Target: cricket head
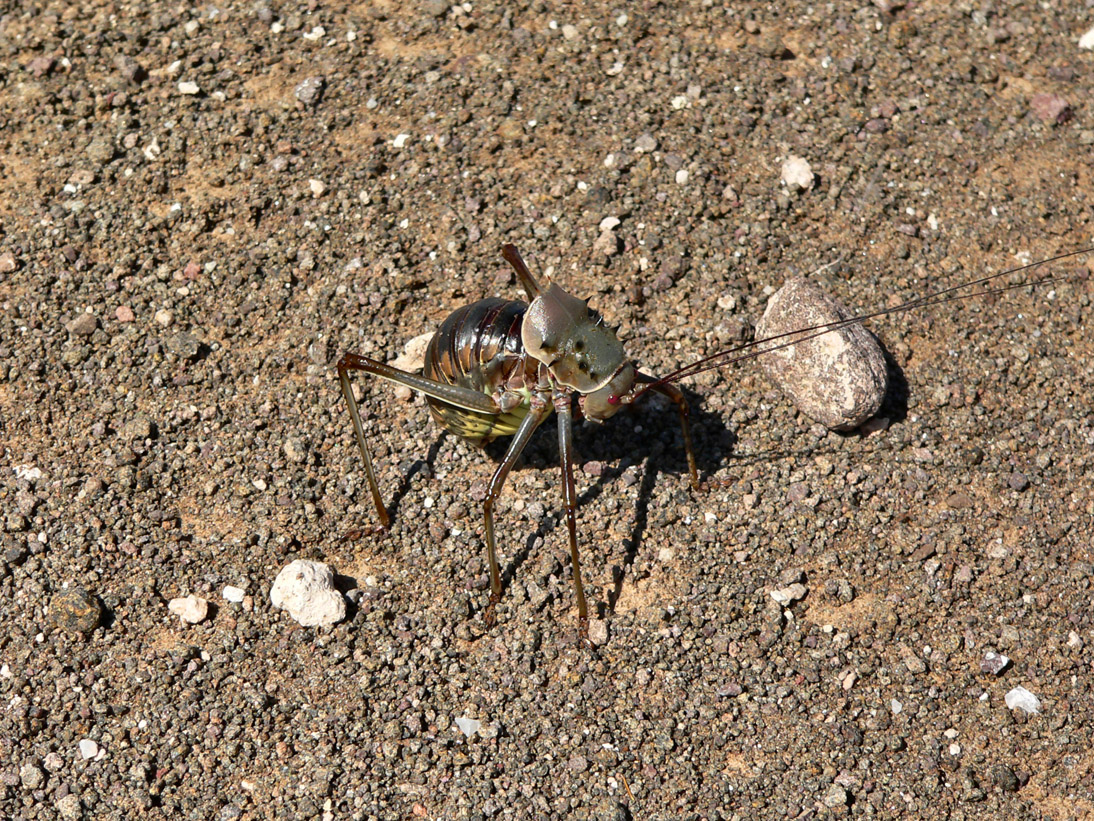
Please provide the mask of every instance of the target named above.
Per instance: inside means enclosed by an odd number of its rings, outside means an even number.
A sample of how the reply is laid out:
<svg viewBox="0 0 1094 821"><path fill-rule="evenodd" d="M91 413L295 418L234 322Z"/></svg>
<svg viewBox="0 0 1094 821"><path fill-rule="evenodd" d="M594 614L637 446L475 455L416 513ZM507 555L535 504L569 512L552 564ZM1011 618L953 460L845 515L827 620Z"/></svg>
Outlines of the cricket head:
<svg viewBox="0 0 1094 821"><path fill-rule="evenodd" d="M586 302L567 293L553 282L533 300L526 311L522 326L522 342L527 353L547 366L555 381L580 393L579 403L585 417L598 421L612 416L622 404L621 398L631 392L636 370L626 359L623 347L613 330L604 325L601 317L589 309Z"/></svg>

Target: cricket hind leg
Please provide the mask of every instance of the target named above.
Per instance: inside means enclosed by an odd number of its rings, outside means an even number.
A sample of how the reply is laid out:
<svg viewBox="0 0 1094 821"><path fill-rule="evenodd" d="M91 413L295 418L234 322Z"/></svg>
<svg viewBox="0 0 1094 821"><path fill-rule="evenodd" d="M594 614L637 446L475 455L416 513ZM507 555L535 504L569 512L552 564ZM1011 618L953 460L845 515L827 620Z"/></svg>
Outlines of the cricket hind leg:
<svg viewBox="0 0 1094 821"><path fill-rule="evenodd" d="M349 377L350 371L361 371L410 388L447 403L476 412L492 415L500 415L502 411L491 397L469 389L443 383L403 371L367 357L355 354L347 354L336 364L342 392L349 409L355 435L364 464L367 479L381 529L386 531L390 525L390 518L381 497L357 402L354 397ZM345 538L355 538L359 535L351 531Z"/></svg>

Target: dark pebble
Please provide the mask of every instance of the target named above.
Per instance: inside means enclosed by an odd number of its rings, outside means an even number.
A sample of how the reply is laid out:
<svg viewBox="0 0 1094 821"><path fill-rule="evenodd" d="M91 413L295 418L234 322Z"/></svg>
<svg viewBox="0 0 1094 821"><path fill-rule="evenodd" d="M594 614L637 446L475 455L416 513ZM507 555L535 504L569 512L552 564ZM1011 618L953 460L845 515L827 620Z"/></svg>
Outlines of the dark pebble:
<svg viewBox="0 0 1094 821"><path fill-rule="evenodd" d="M50 614L54 624L70 632L77 633L89 633L99 625L103 611L98 599L83 588L73 587L61 591L53 596L50 602Z"/></svg>

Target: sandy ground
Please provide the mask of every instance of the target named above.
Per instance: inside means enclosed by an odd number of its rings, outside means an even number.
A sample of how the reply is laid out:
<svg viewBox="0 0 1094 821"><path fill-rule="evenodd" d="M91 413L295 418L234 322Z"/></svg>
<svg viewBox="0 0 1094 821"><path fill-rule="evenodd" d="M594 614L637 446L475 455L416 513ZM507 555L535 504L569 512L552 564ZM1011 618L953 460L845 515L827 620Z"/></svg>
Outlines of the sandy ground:
<svg viewBox="0 0 1094 821"><path fill-rule="evenodd" d="M833 434L794 411L751 361L685 382L706 491L690 491L673 408L655 401L576 433L583 559L601 643L594 651L578 642L553 424L538 433L504 491L497 514L506 590L495 628L483 623L488 594L480 504L502 442L482 453L434 427L423 401L359 379L392 529L343 540L376 522L333 366L345 350L389 360L457 307L488 296L522 297L498 250L515 242L533 267L596 306L643 368L659 374L748 339L772 288L808 272L856 311L872 311L954 283L1092 244L1094 54L1077 46L1094 13L1075 3L644 4L548 3L71 4L7 3L0 17L0 447L3 557L0 585L0 815L6 818L378 819L1079 818L1094 816L1092 743L1094 382L1087 259L1076 257L1028 274L1064 278L1053 285L888 317L871 325L890 355L894 388L869 433ZM336 627L302 628L268 602L274 575L295 557L329 563L351 605ZM166 603L191 593L210 600L209 617L186 626ZM791 155L811 165L812 188L786 187L780 170ZM1021 685L1041 701L1037 715L1007 708L1004 695ZM795 585L799 595L779 605L770 593ZM455 719L481 722L469 738Z"/></svg>

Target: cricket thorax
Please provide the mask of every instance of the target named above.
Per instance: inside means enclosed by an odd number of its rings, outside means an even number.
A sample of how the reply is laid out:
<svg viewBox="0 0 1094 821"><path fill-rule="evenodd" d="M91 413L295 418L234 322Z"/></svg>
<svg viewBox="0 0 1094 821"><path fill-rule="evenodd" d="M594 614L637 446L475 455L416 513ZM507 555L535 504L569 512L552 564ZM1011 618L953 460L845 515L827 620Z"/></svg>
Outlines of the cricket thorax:
<svg viewBox="0 0 1094 821"><path fill-rule="evenodd" d="M528 354L546 365L557 382L582 394L588 394L603 388L615 377L626 362L623 347L613 330L604 325L599 315L589 309L586 303L552 283L548 289L533 300L524 317L521 333L524 347Z"/></svg>

